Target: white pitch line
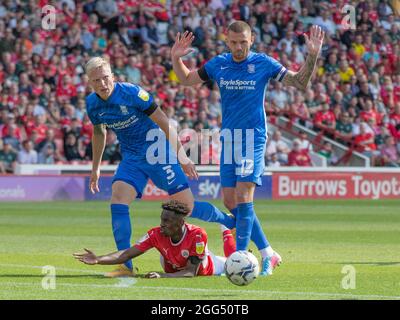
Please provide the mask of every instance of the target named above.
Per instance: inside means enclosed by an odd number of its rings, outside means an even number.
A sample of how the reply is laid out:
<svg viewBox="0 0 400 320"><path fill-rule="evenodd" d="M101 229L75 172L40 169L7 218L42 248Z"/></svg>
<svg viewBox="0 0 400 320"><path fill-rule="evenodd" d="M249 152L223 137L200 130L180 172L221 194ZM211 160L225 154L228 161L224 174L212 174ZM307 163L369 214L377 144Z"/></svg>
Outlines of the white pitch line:
<svg viewBox="0 0 400 320"><path fill-rule="evenodd" d="M114 287L126 288L131 286L137 283L137 279L133 278L125 277L121 277L123 278L118 278L119 283L113 286L116 286Z"/></svg>
<svg viewBox="0 0 400 320"><path fill-rule="evenodd" d="M54 266L55 269L61 271L71 272L84 273L99 275L104 275L104 272L93 271L80 269L65 268ZM45 266L34 266L30 265L14 264L0 264L0 267L7 267L24 268L41 269Z"/></svg>
<svg viewBox="0 0 400 320"><path fill-rule="evenodd" d="M57 285L72 287L115 288L127 289L126 288L149 290L177 290L193 292L231 293L249 294L274 295L278 294L285 295L298 295L303 296L308 295L324 297L359 298L363 299L375 299L373 298L387 299L400 300L400 296L370 295L343 294L337 293L309 292L272 291L262 290L249 290L217 289L195 288L179 287L157 286L139 286L133 285L137 282L136 279L124 278L120 278L118 284L111 285L91 284L79 284L61 283L57 282ZM19 286L39 286L39 283L13 282L0 282L2 285ZM36 266L12 264L0 264L0 266L20 267L31 268L41 268L44 266ZM73 272L91 273L95 273L88 270L59 268L55 269ZM104 275L102 273L96 272L96 274Z"/></svg>
<svg viewBox="0 0 400 320"><path fill-rule="evenodd" d="M127 286L121 286L121 283L113 285L89 284L81 284L61 283L57 282L57 286L74 287L97 288L120 289L128 289L126 288L144 290L162 290L169 291L174 290L181 291L196 292L219 293L224 294L228 293L237 294L257 294L261 296L266 295L298 295L303 297L308 295L320 297L354 298L363 299L373 299L377 298L395 300L400 300L400 296L369 295L361 295L347 294L331 293L309 292L300 292L278 291L254 290L236 290L196 288L178 287L154 286L131 286L131 283ZM40 287L40 283L12 282L0 282L4 286L11 286L15 287L22 286L27 286Z"/></svg>

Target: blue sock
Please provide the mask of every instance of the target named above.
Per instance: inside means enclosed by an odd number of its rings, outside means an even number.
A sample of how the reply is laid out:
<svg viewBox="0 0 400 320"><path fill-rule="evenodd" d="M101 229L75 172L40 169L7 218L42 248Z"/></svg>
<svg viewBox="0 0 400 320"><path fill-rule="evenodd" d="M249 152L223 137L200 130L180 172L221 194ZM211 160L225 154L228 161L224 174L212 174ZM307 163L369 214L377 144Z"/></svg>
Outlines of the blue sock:
<svg viewBox="0 0 400 320"><path fill-rule="evenodd" d="M235 219L221 211L216 207L210 203L206 202L195 201L193 210L191 214L191 217L199 219L204 221L211 222L217 222L224 225L228 228L231 229L235 227L236 223Z"/></svg>
<svg viewBox="0 0 400 320"><path fill-rule="evenodd" d="M112 228L114 237L116 244L118 250L122 250L130 248L131 232L131 225L129 213L129 206L125 204L111 204L112 222ZM125 264L128 268L132 270L132 260L125 262Z"/></svg>
<svg viewBox="0 0 400 320"><path fill-rule="evenodd" d="M269 243L264 232L257 216L255 214L251 235L251 239L255 244L257 246L258 250L266 249L269 245ZM238 208L236 207L230 211L235 217L237 216Z"/></svg>
<svg viewBox="0 0 400 320"><path fill-rule="evenodd" d="M242 203L238 204L237 209L238 209L237 213L236 222L236 242L237 250L246 250L249 244L253 226L255 216L254 207L252 202L248 203Z"/></svg>

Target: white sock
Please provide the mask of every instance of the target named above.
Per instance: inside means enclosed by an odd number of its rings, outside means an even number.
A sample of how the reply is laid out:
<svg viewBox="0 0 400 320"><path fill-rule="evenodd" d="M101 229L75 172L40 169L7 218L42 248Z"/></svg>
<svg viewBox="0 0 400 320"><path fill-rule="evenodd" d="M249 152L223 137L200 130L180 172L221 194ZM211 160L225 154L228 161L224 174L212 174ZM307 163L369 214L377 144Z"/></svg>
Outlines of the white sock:
<svg viewBox="0 0 400 320"><path fill-rule="evenodd" d="M221 224L220 227L222 232L229 230L231 230L225 226L226 225Z"/></svg>
<svg viewBox="0 0 400 320"><path fill-rule="evenodd" d="M273 256L274 252L271 246L267 246L269 247L262 249L259 251L261 255L263 260L267 258L269 258Z"/></svg>

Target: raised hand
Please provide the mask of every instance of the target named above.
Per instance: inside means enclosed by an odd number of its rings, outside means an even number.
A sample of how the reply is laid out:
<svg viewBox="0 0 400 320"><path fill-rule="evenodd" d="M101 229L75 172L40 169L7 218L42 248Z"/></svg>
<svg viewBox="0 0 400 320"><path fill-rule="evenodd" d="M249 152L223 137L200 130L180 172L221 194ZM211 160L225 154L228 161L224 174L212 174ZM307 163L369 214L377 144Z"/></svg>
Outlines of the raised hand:
<svg viewBox="0 0 400 320"><path fill-rule="evenodd" d="M74 258L86 264L90 265L94 265L98 263L98 260L96 255L91 251L85 248L86 253L75 253L73 254Z"/></svg>
<svg viewBox="0 0 400 320"><path fill-rule="evenodd" d="M171 50L171 55L173 59L176 59L186 55L193 51L193 50L190 46L194 39L194 36L192 32L185 31L182 36L179 32L176 36L175 41L175 42Z"/></svg>
<svg viewBox="0 0 400 320"><path fill-rule="evenodd" d="M321 50L321 49L323 42L325 33L320 26L314 25L311 28L309 38L307 34L304 34L306 45L308 49L309 54L318 56Z"/></svg>

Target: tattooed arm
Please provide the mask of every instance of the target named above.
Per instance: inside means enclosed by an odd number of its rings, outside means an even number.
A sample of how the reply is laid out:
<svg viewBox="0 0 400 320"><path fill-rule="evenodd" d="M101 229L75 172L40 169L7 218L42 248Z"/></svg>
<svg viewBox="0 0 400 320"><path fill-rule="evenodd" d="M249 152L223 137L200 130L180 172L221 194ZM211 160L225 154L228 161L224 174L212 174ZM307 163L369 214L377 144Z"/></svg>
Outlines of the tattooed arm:
<svg viewBox="0 0 400 320"><path fill-rule="evenodd" d="M318 56L312 55L309 54L306 59L305 63L299 71L295 72L288 70L282 81L283 85L293 86L300 90L305 91L315 70L316 63Z"/></svg>
<svg viewBox="0 0 400 320"><path fill-rule="evenodd" d="M324 33L320 27L314 25L311 29L310 34L310 38L305 34L306 43L308 50L308 55L306 59L305 63L302 67L299 72L288 71L284 77L282 83L289 86L293 86L303 91L305 91L307 87L314 72L317 61L322 45L324 37Z"/></svg>

